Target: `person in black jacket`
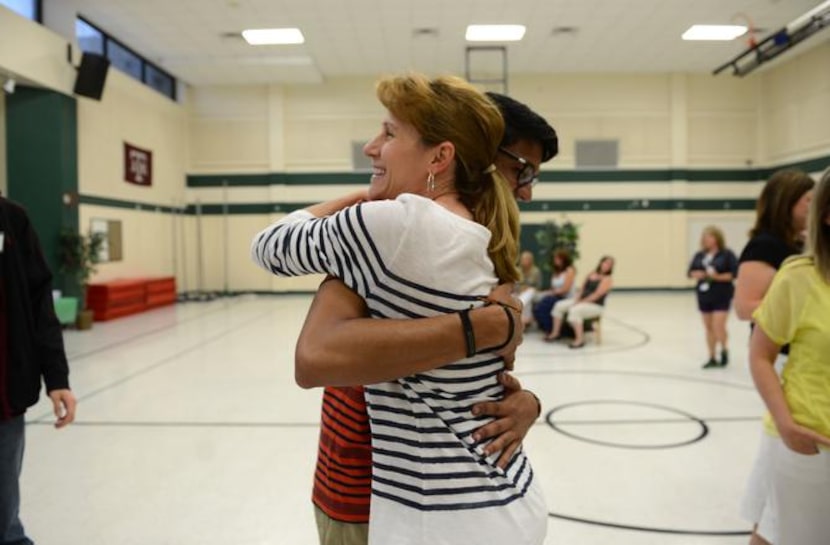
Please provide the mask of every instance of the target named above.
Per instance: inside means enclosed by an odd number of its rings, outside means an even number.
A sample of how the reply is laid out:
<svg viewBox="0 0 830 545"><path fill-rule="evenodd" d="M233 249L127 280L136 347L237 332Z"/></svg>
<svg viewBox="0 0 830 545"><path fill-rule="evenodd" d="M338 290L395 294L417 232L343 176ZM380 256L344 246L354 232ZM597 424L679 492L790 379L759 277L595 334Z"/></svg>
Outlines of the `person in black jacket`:
<svg viewBox="0 0 830 545"><path fill-rule="evenodd" d="M694 255L689 267L688 276L697 280L696 288L698 307L702 315L705 328L709 358L702 368L725 367L728 363L727 329L726 325L729 311L734 294L733 281L737 272L738 264L737 258L731 250L726 248L722 231L714 226L708 226L703 231L701 239L701 250ZM716 360L716 348L719 343L721 347L720 359Z"/></svg>
<svg viewBox="0 0 830 545"><path fill-rule="evenodd" d="M68 366L64 348L61 327L54 311L52 296L52 275L46 263L37 237L23 208L0 196L0 544L28 545L34 543L26 536L19 518L19 476L21 471L25 437L24 412L38 401L42 379L53 404L57 420L55 426L60 429L74 420L76 401L68 382Z"/></svg>

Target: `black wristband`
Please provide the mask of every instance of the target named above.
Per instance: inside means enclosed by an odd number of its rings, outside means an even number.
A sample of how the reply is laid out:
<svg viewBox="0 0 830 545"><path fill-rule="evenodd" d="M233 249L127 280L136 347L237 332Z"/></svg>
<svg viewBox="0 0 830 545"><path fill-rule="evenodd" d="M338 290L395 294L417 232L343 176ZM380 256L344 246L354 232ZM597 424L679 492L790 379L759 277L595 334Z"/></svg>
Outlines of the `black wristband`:
<svg viewBox="0 0 830 545"><path fill-rule="evenodd" d="M496 351L500 350L505 347L510 343L513 338L515 330L515 322L512 314L510 309L511 307L497 303L504 311L507 317L508 321L508 334L505 342L500 345L488 349L485 351Z"/></svg>
<svg viewBox="0 0 830 545"><path fill-rule="evenodd" d="M466 357L468 358L476 355L475 335L469 315L470 309L464 309L459 312L466 346Z"/></svg>

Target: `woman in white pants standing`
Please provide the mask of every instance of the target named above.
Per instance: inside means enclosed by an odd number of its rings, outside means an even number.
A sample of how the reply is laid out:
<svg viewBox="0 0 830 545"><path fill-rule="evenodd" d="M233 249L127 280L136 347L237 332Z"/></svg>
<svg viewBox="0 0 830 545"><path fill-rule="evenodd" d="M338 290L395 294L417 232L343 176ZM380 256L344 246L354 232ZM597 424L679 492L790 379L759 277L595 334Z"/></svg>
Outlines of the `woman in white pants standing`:
<svg viewBox="0 0 830 545"><path fill-rule="evenodd" d="M596 269L586 277L578 297L558 302L551 311L553 318L553 328L550 334L546 337L545 341L553 341L559 338L563 322L567 314L567 320L574 330L574 341L568 346L575 349L584 347L584 320L589 320L601 316L604 310L604 302L613 285L612 277L614 264L614 258L610 256L603 256Z"/></svg>
<svg viewBox="0 0 830 545"><path fill-rule="evenodd" d="M755 384L768 410L760 453L768 473L763 508L756 533L763 539L776 545L825 545L830 537L830 519L827 515L830 502L830 330L830 170L816 187L808 222L809 230L806 256L790 257L776 275L761 304L752 315L756 325L752 335L750 349L750 367ZM791 348L780 379L773 368L780 348L787 343ZM759 492L750 485L750 493Z"/></svg>

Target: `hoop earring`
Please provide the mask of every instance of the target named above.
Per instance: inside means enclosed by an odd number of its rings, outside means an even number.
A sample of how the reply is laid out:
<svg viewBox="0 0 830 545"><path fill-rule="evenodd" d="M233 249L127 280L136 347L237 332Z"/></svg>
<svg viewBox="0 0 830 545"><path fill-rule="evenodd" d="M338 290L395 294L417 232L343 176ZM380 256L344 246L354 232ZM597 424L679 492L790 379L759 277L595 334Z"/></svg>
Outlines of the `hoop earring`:
<svg viewBox="0 0 830 545"><path fill-rule="evenodd" d="M427 184L427 191L431 193L434 192L435 188L435 178L434 173L430 172L428 173Z"/></svg>

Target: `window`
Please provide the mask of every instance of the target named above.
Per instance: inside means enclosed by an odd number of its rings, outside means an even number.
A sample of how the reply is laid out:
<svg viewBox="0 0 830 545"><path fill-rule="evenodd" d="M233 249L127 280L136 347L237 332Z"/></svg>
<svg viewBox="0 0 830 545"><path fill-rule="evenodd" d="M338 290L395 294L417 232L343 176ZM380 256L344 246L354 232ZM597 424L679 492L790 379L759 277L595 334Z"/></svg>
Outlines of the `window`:
<svg viewBox="0 0 830 545"><path fill-rule="evenodd" d="M111 38L107 40L106 50L106 54L113 66L132 76L137 80L142 81L142 59L137 55Z"/></svg>
<svg viewBox="0 0 830 545"><path fill-rule="evenodd" d="M106 56L113 66L171 99L176 101L176 91L177 83L174 77L156 65L148 61L143 57L87 20L80 17L76 18L76 35L80 48L85 52L95 53Z"/></svg>
<svg viewBox="0 0 830 545"><path fill-rule="evenodd" d="M82 51L104 55L104 36L101 31L87 23L81 19L76 19L76 36Z"/></svg>
<svg viewBox="0 0 830 545"><path fill-rule="evenodd" d="M148 62L145 66L144 81L147 85L155 89L161 93L170 97L175 96L175 79L171 76Z"/></svg>
<svg viewBox="0 0 830 545"><path fill-rule="evenodd" d="M3 6L33 21L41 22L41 0L0 0L0 6Z"/></svg>

